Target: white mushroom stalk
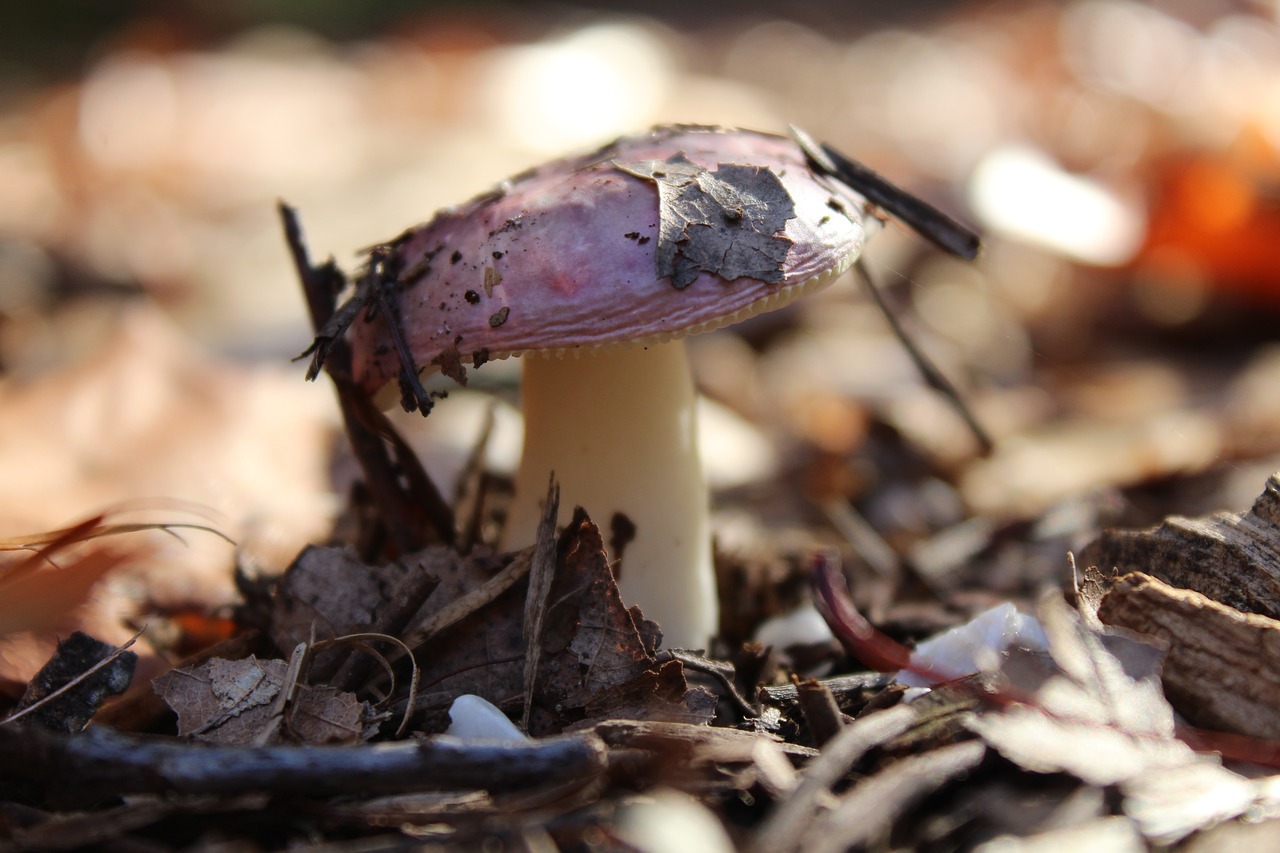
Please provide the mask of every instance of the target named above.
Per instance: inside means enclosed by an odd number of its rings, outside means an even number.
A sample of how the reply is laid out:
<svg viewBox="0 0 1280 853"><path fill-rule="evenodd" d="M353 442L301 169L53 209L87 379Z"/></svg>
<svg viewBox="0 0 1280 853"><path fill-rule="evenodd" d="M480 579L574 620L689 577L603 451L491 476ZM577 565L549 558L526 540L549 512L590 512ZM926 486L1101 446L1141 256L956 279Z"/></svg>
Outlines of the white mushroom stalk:
<svg viewBox="0 0 1280 853"><path fill-rule="evenodd" d="M610 520L619 513L635 526L635 537L623 547L618 580L624 603L638 604L645 615L658 618L667 645L704 646L717 629L718 611L709 525L709 496L697 447L696 394L682 340L643 348L624 346L578 357L525 357L521 400L526 424L524 452L516 482L517 502L513 505L504 536L508 548L531 544L541 513L532 497L545 492L548 472L554 470L561 487L562 503L586 507L609 539Z"/></svg>
<svg viewBox="0 0 1280 853"><path fill-rule="evenodd" d="M504 547L530 544L549 474L555 471L566 505L581 505L604 528L619 513L635 524L635 539L624 546L620 570L623 599L662 626L666 646L706 647L718 624L708 519L709 498L696 451L693 384L680 339L777 308L831 281L856 258L874 222L861 195L813 170L794 140L749 131L675 125L621 140L588 155L550 162L381 246L370 263L382 303L396 306L405 349L418 369L438 369L457 380L465 379L465 367L512 355L525 356L524 405L526 445ZM372 392L396 378L402 358L391 342L386 309L377 318L351 326L355 378Z"/></svg>

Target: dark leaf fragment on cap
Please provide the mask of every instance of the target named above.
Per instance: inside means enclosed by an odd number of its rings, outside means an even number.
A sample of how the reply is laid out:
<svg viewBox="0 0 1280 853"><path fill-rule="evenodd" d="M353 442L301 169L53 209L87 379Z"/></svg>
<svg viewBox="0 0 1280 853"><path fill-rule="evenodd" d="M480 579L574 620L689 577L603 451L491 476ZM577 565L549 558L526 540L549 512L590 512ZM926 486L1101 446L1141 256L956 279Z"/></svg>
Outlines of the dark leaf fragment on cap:
<svg viewBox="0 0 1280 853"><path fill-rule="evenodd" d="M621 171L656 183L659 194L659 239L656 251L656 272L659 277L669 277L676 288L685 288L703 271L713 273L728 281L748 277L771 284L783 281L783 265L792 241L780 233L795 214L793 201L776 174L766 167L721 163L713 173L677 154L667 160L616 164Z"/></svg>

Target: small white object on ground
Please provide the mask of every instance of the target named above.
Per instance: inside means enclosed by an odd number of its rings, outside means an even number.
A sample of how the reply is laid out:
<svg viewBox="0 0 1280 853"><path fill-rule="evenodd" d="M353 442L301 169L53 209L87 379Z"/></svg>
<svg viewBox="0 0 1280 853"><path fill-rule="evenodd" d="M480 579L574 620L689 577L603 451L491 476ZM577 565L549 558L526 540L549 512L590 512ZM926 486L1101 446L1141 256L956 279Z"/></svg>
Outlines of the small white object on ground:
<svg viewBox="0 0 1280 853"><path fill-rule="evenodd" d="M1042 627L1034 616L1019 613L1012 603L1005 602L980 614L970 621L920 643L912 654L911 661L915 668L930 670L937 675L932 678L919 672L903 670L898 673L896 681L908 687L927 687L933 684L969 675L998 666L1001 653L1010 648L1015 647L1036 651L1046 651L1048 643Z"/></svg>
<svg viewBox="0 0 1280 853"><path fill-rule="evenodd" d="M768 619L759 626L754 637L755 641L764 646L771 646L778 649L785 649L793 646L812 645L832 641L834 638L826 622L812 603L806 603L798 608Z"/></svg>
<svg viewBox="0 0 1280 853"><path fill-rule="evenodd" d="M448 712L451 722L445 733L452 736L467 740L509 741L525 741L530 740L502 711L484 698L471 694L463 694L455 699Z"/></svg>
<svg viewBox="0 0 1280 853"><path fill-rule="evenodd" d="M707 808L685 793L668 789L655 791L626 805L619 816L618 835L622 840L643 853L733 853L735 847L718 818Z"/></svg>

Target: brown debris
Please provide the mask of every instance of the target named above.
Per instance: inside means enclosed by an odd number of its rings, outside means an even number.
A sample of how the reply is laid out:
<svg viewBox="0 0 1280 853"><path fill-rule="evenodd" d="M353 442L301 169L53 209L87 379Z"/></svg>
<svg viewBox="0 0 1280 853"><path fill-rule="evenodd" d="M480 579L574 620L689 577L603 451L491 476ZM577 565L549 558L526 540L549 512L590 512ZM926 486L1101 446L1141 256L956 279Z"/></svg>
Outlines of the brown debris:
<svg viewBox="0 0 1280 853"><path fill-rule="evenodd" d="M1142 573L1132 573L1117 580L1102 602L1098 615L1104 623L1153 637L1168 649L1162 672L1163 686L1171 704L1192 724L1211 729L1236 732L1261 738L1280 739L1280 622L1267 617L1242 613L1193 591L1178 589Z"/></svg>
<svg viewBox="0 0 1280 853"><path fill-rule="evenodd" d="M828 687L815 679L805 679L797 683L797 693L799 704L815 745L819 747L823 746L837 735L844 726L845 722L834 695Z"/></svg>
<svg viewBox="0 0 1280 853"><path fill-rule="evenodd" d="M54 732L69 734L83 730L108 696L123 694L131 682L137 660L136 653L123 650L133 641L120 648L99 641L79 630L58 644L56 653L32 679L11 716L11 720L25 719L26 723Z"/></svg>
<svg viewBox="0 0 1280 853"><path fill-rule="evenodd" d="M1079 554L1079 563L1106 571L1114 569L1120 574L1140 571L1177 588L1193 590L1239 611L1280 619L1280 562L1275 558L1280 549L1280 476L1271 475L1264 491L1247 513L1222 513L1202 518L1169 517L1157 527L1144 531L1107 531Z"/></svg>
<svg viewBox="0 0 1280 853"><path fill-rule="evenodd" d="M700 688L689 688L681 662L674 660L659 664L655 658L660 635L654 625L644 620L637 608L625 608L611 572L600 531L579 507L561 536L557 548L557 569L543 628L539 692L530 725L531 734L548 730L544 727L570 724L575 712L584 721L608 716L661 721L708 723L715 708L715 696Z"/></svg>
<svg viewBox="0 0 1280 853"><path fill-rule="evenodd" d="M252 656L238 661L215 659L195 668L174 670L153 681L153 687L178 716L178 736L225 745L260 745L290 740L305 744L354 743L364 739L364 723L371 711L353 695L322 685L314 687L296 682L296 668L282 660L259 661Z"/></svg>

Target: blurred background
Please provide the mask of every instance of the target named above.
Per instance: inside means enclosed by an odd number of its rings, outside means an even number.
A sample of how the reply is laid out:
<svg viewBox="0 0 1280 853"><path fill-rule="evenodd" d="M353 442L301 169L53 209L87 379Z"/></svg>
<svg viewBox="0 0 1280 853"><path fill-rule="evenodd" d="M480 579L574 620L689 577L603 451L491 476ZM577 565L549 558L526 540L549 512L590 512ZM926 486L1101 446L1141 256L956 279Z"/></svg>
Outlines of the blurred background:
<svg viewBox="0 0 1280 853"><path fill-rule="evenodd" d="M866 528L936 594L982 586L993 595L1025 594L1068 577L1060 553L1106 523L1149 524L1165 513L1247 507L1280 455L1280 347L1280 44L1274 3L1221 1L794 2L595 4L142 0L5 5L0 24L0 536L53 528L110 506L206 515L240 543L157 541L144 569L114 581L120 598L163 610L230 599L232 561L281 569L304 542L323 540L345 502L345 466L329 389L305 384L293 358L312 335L275 216L281 198L298 208L313 253L353 270L360 251L532 164L662 122L718 123L781 132L792 122L982 230L988 243L976 265L943 256L893 223L870 246L869 264L907 325L965 393L998 442L994 454L980 458L961 421L921 381L862 292L850 279L782 314L693 342L699 382L707 394L721 550L734 555L833 541L864 562L877 544L850 546ZM478 436L488 393L515 402L518 364L493 363L414 431L446 491ZM1045 544L1041 574L998 552L1009 533ZM489 463L509 467L514 433L495 436ZM519 432L514 409L498 417Z"/></svg>

